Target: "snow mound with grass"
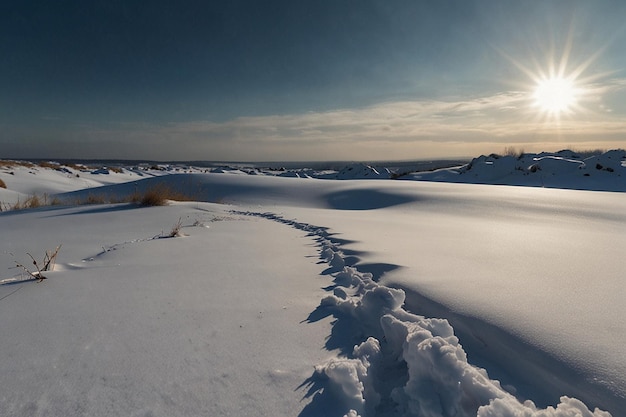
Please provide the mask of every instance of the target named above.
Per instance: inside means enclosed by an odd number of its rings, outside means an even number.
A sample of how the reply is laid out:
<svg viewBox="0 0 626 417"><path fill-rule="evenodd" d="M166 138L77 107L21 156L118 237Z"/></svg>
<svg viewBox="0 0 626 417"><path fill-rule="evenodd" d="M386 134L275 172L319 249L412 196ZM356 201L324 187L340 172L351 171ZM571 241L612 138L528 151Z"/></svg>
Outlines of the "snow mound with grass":
<svg viewBox="0 0 626 417"><path fill-rule="evenodd" d="M413 180L507 185L540 186L554 188L563 188L608 191L626 191L626 151L622 149L609 151L598 155L584 157L570 150L565 150L554 153L544 152L538 154L532 153L524 153L519 156L481 155L462 167L425 172L411 173L400 178Z"/></svg>

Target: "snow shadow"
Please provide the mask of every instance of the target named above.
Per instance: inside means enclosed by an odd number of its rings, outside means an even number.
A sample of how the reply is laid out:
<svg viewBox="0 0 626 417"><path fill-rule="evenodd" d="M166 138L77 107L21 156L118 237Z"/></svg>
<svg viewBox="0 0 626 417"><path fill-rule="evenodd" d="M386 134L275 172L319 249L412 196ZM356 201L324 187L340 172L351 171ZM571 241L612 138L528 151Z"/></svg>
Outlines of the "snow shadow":
<svg viewBox="0 0 626 417"><path fill-rule="evenodd" d="M213 181L205 174L170 174L155 177L145 178L135 181L118 184L113 184L58 194L55 196L64 201L86 200L91 195L114 196L121 201L138 193L142 194L155 187L164 187L191 200L214 203L220 203L234 199L255 201L264 196L275 196L280 193L275 187L259 184L245 184L237 180L236 176L221 176L219 181Z"/></svg>
<svg viewBox="0 0 626 417"><path fill-rule="evenodd" d="M70 216L86 214L95 214L117 212L121 211L125 211L139 208L143 207L137 204L127 203L123 203L121 204L111 204L99 205L89 208L85 208L82 206L76 210L72 210L71 212L64 212L64 213L47 216L48 217L55 217Z"/></svg>
<svg viewBox="0 0 626 417"><path fill-rule="evenodd" d="M559 399L564 395L582 400L590 407L602 407L613 413L626 409L626 399L616 400L615 396L594 384L592 380L557 358L531 345L518 336L480 319L458 313L445 306L401 285L395 285L406 293L405 309L412 313L430 317L438 317L446 319L453 327L456 335L463 341L463 347L473 365L489 370L490 377L499 381L506 387L520 400L531 399L537 406L544 407L559 403Z"/></svg>
<svg viewBox="0 0 626 417"><path fill-rule="evenodd" d="M345 210L367 210L380 209L417 201L419 198L413 195L412 196L389 193L374 189L353 189L334 192L325 195L327 203L332 209Z"/></svg>
<svg viewBox="0 0 626 417"><path fill-rule="evenodd" d="M315 373L301 384L296 388L296 392L306 387L307 391L302 400L308 399L309 403L302 410L298 417L318 417L322 416L335 417L342 417L346 414L336 404L341 403L342 399L334 394L331 390L325 389L328 379L323 375Z"/></svg>

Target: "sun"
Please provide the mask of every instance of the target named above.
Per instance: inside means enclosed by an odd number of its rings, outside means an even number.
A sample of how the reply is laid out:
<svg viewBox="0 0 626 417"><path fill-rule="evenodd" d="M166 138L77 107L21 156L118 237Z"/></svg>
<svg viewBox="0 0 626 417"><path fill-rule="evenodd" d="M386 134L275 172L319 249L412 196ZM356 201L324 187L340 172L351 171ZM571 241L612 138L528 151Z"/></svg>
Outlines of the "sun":
<svg viewBox="0 0 626 417"><path fill-rule="evenodd" d="M543 78L538 80L533 93L532 97L534 101L534 105L547 114L558 117L562 114L570 113L577 104L579 92L573 79L559 76L554 76L549 78Z"/></svg>
<svg viewBox="0 0 626 417"><path fill-rule="evenodd" d="M520 80L511 82L521 93L520 98L524 103L524 112L535 123L539 123L545 128L564 128L571 122L575 122L584 118L588 118L596 113L596 104L601 93L598 82L612 74L612 71L606 72L589 71L607 46L599 48L591 53L574 52L574 27L572 27L562 46L558 47L554 39L544 45L529 45L527 55L522 52L517 56L510 55L508 51L499 49L500 54L510 61L527 77L527 81Z"/></svg>

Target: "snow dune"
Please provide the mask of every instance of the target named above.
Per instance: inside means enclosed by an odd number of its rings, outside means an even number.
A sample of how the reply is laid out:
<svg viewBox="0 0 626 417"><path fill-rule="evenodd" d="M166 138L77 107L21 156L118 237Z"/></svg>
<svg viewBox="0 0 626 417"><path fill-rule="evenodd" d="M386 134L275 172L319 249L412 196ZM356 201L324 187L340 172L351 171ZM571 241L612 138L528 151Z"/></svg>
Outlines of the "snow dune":
<svg viewBox="0 0 626 417"><path fill-rule="evenodd" d="M70 207L62 206L1 213L0 296L2 371L1 415L197 415L404 416L620 416L626 408L626 339L622 250L625 245L626 200L622 193L388 180L337 180L224 173L157 174L135 177L127 170L124 178L99 188L62 187L52 181L46 191L70 202L94 192L123 196L161 182L193 196L197 202L175 203L165 207L141 208L127 204ZM14 261L27 262L26 252L36 257L63 243L56 268L43 282L23 281ZM164 238L178 218L182 220L184 237ZM50 173L31 174L40 182Z"/></svg>

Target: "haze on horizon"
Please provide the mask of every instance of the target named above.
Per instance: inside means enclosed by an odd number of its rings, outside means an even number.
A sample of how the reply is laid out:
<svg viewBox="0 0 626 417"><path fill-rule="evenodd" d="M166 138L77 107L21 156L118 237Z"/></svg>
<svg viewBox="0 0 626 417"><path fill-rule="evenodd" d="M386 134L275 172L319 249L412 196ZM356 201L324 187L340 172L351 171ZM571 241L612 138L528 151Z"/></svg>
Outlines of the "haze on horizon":
<svg viewBox="0 0 626 417"><path fill-rule="evenodd" d="M626 1L549 0L538 2L503 0L447 0L435 1L383 0L326 0L295 2L287 0L181 1L62 0L57 2L26 0L0 3L0 92L0 158L59 158L241 161L382 160L469 156L500 151L511 146L529 151L626 147Z"/></svg>

